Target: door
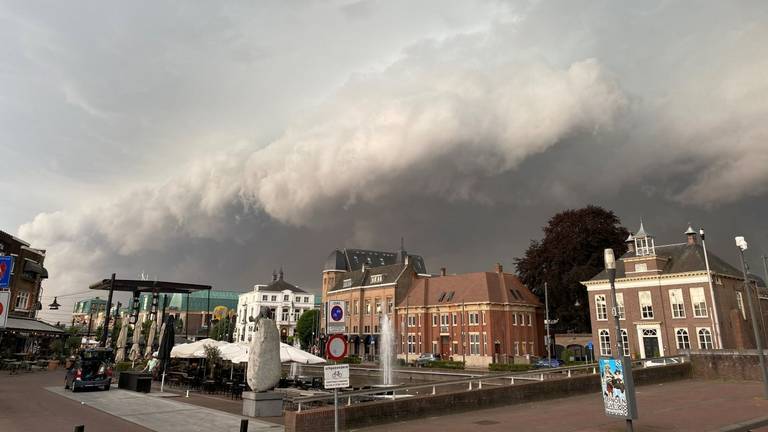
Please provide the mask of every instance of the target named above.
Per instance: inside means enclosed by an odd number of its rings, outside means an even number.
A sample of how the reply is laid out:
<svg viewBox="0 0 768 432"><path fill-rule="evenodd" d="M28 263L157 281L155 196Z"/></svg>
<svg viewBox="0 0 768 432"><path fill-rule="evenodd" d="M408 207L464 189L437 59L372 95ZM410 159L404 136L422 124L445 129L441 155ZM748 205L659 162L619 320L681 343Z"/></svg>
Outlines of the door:
<svg viewBox="0 0 768 432"><path fill-rule="evenodd" d="M660 346L660 339L659 341L660 334L659 329L655 328L646 328L641 330L643 355L641 356L644 358L648 358L659 357L663 355Z"/></svg>
<svg viewBox="0 0 768 432"><path fill-rule="evenodd" d="M440 354L442 359L447 359L450 357L449 340L448 336L441 336L441 345Z"/></svg>

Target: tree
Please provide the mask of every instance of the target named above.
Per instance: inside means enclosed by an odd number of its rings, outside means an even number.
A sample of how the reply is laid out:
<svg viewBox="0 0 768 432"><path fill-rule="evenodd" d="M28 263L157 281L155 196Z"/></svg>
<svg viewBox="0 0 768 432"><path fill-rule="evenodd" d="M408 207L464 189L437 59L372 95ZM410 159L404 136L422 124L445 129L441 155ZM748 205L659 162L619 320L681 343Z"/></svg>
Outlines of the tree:
<svg viewBox="0 0 768 432"><path fill-rule="evenodd" d="M627 251L625 241L629 233L621 224L620 220L613 212L597 206L590 205L584 208L564 211L554 215L543 229L545 237L539 241L533 240L522 258L515 259L518 275L524 284L531 288L544 302L544 281L548 283L549 310L550 318L559 320L553 329L560 332L570 330L578 332L591 332L588 299L586 289L580 282L591 278L604 269L603 254L604 248L613 248L618 257Z"/></svg>
<svg viewBox="0 0 768 432"><path fill-rule="evenodd" d="M312 342L313 332L316 331L317 325L319 321L319 316L320 310L312 309L301 314L296 326L296 334L298 335L302 348L305 349L311 346Z"/></svg>
<svg viewBox="0 0 768 432"><path fill-rule="evenodd" d="M215 321L209 333L209 337L216 340L228 340L229 321L229 317L225 317L225 318Z"/></svg>
<svg viewBox="0 0 768 432"><path fill-rule="evenodd" d="M116 346L122 326L122 320L119 319L119 317L115 317L114 324L111 333L111 346L116 349Z"/></svg>
<svg viewBox="0 0 768 432"><path fill-rule="evenodd" d="M213 379L214 378L215 368L221 361L221 353L218 347L214 346L205 346L204 348L206 357L206 361L208 365L210 365L211 369L211 373L210 377Z"/></svg>
<svg viewBox="0 0 768 432"><path fill-rule="evenodd" d="M183 319L179 317L175 322L175 331L178 335L179 334L185 329Z"/></svg>

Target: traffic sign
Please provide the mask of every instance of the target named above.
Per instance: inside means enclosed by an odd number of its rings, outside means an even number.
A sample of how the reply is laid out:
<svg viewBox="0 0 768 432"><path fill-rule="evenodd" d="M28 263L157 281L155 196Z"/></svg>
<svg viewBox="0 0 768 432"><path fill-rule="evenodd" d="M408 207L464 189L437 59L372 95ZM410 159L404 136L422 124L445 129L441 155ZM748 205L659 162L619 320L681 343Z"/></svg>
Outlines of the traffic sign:
<svg viewBox="0 0 768 432"><path fill-rule="evenodd" d="M347 343L346 339L343 335L335 334L331 335L326 344L326 354L328 359L336 361L340 360L346 357L347 353Z"/></svg>
<svg viewBox="0 0 768 432"><path fill-rule="evenodd" d="M349 364L344 364L342 365L332 365L324 366L324 388L329 389L346 388L350 386L349 380L350 374Z"/></svg>
<svg viewBox="0 0 768 432"><path fill-rule="evenodd" d="M0 256L0 288L9 288L11 272L13 265L13 257L9 255L5 256Z"/></svg>
<svg viewBox="0 0 768 432"><path fill-rule="evenodd" d="M329 334L340 334L345 332L346 323L345 310L345 301L329 301L328 306L328 315L327 330Z"/></svg>
<svg viewBox="0 0 768 432"><path fill-rule="evenodd" d="M5 328L6 326L9 307L10 293L9 291L0 291L0 328Z"/></svg>

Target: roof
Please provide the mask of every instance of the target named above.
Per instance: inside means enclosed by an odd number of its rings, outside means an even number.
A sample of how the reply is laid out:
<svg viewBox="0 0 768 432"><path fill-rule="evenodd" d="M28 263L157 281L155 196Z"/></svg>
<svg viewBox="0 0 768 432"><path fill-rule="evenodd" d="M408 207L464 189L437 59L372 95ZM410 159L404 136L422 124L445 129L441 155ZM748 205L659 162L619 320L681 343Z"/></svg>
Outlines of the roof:
<svg viewBox="0 0 768 432"><path fill-rule="evenodd" d="M639 229L635 234L634 237L637 238L650 237L651 235L645 231L643 224L643 222L641 221Z"/></svg>
<svg viewBox="0 0 768 432"><path fill-rule="evenodd" d="M362 269L346 273L343 278L337 279L335 285L328 292L347 288L374 285L394 283L400 275L406 266L405 264L395 264L391 265ZM382 281L374 284L370 283L373 275L382 275ZM344 287L344 281L351 278L351 286Z"/></svg>
<svg viewBox="0 0 768 432"><path fill-rule="evenodd" d="M701 244L694 244L680 243L682 244L662 245L657 245L655 249L657 257L667 258L667 262L660 274L668 274L685 273L699 271L706 271L706 266L703 247ZM708 251L710 270L715 273L734 277L739 279L743 278L742 271L733 266L721 258ZM607 273L603 270L591 279L591 281L608 280ZM623 265L617 265L616 277L621 278L625 277L625 270ZM618 261L637 257L636 253L631 251L624 254ZM754 277L762 283L762 279Z"/></svg>
<svg viewBox="0 0 768 432"><path fill-rule="evenodd" d="M62 329L36 319L15 317L10 316L7 318L6 329L15 330L34 332L38 332L62 334L65 332Z"/></svg>
<svg viewBox="0 0 768 432"><path fill-rule="evenodd" d="M411 255L404 251L392 252L370 250L358 249L336 249L330 253L326 259L324 266L324 270L355 271L361 269L363 264L372 268L397 264L402 264L406 255L410 263L412 263L415 271L420 274L426 274L427 270L423 258L419 255Z"/></svg>
<svg viewBox="0 0 768 432"><path fill-rule="evenodd" d="M266 291L284 291L286 290L298 293L307 293L306 291L294 285L287 282L283 279L279 279L272 282L261 290Z"/></svg>
<svg viewBox="0 0 768 432"><path fill-rule="evenodd" d="M189 293L202 290L210 290L213 288L209 285L203 285L164 281L131 280L123 279L116 279L114 283L114 291L118 291L133 292L137 291L142 292L151 292L155 291L161 293ZM104 279L91 285L89 289L100 290L110 290L111 279Z"/></svg>
<svg viewBox="0 0 768 432"><path fill-rule="evenodd" d="M506 290L502 288L501 279L499 273L493 272L477 272L454 275L426 278L417 278L407 298L398 299L398 306L404 306L407 302L413 305L414 301L421 303L425 297L426 290L426 305L492 302L490 303L524 303L536 306L542 305L540 301L515 275L508 273L502 273Z"/></svg>

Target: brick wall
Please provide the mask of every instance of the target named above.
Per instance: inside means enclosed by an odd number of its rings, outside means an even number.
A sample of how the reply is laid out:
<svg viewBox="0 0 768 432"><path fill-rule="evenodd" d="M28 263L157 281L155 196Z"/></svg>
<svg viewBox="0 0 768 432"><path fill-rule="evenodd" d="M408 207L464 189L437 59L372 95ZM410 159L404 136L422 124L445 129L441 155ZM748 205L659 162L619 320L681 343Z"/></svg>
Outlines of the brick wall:
<svg viewBox="0 0 768 432"><path fill-rule="evenodd" d="M391 401L383 401L358 404L351 407L339 406L339 423L342 430L399 421L444 413L451 413L549 399L600 392L599 378L595 374L540 382L532 382L511 386L487 388L477 390L435 395L419 396ZM285 432L321 431L333 431L334 413L333 406L301 412L285 411ZM635 370L633 374L636 385L650 384L688 378L691 373L691 364L682 364Z"/></svg>
<svg viewBox="0 0 768 432"><path fill-rule="evenodd" d="M762 381L762 375L760 371L757 350L719 350L717 351L692 351L690 355L693 377L707 379L739 380L754 381ZM766 355L768 355L768 350L766 350Z"/></svg>

